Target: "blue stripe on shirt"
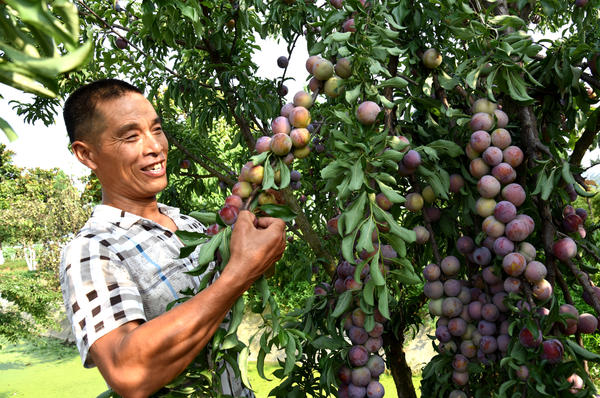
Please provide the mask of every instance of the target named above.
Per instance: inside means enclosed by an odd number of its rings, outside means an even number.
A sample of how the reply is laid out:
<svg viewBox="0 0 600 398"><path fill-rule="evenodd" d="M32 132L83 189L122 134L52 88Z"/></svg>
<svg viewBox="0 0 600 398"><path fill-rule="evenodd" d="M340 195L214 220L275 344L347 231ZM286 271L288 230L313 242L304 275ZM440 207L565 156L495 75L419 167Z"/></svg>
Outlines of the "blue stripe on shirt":
<svg viewBox="0 0 600 398"><path fill-rule="evenodd" d="M168 279L163 273L161 267L148 256L143 249L140 244L139 244L134 240L126 236L126 238L130 240L134 243L136 248L143 256L148 262L157 268L160 278L167 286L175 299L178 299L179 297L175 290Z"/></svg>

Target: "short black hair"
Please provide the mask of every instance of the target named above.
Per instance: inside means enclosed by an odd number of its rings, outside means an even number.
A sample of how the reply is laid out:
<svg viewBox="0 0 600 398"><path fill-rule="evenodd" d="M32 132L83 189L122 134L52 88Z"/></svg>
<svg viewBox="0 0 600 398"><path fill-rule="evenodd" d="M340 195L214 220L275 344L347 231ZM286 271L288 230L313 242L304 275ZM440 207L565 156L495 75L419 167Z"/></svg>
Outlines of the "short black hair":
<svg viewBox="0 0 600 398"><path fill-rule="evenodd" d="M65 103L63 111L63 115L68 135L71 143L78 140L94 141L92 123L93 119L96 113L96 108L99 102L105 101L118 98L128 93L133 92L144 95L141 90L127 82L116 79L102 79L85 85L74 91L68 98Z"/></svg>

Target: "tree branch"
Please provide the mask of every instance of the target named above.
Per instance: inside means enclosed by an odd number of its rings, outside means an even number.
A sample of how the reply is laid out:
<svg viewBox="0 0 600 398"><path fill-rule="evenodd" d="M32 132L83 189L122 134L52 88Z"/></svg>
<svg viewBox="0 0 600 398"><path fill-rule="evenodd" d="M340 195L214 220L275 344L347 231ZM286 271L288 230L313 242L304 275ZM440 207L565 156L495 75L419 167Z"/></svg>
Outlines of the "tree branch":
<svg viewBox="0 0 600 398"><path fill-rule="evenodd" d="M167 139L186 155L186 156L202 166L202 167L208 171L221 181L225 183L230 186L234 186L235 182L232 178L219 172L209 165L203 160L199 158L193 154L173 136L169 133L165 132ZM215 161L211 160L213 163ZM223 166L220 167L224 168Z"/></svg>

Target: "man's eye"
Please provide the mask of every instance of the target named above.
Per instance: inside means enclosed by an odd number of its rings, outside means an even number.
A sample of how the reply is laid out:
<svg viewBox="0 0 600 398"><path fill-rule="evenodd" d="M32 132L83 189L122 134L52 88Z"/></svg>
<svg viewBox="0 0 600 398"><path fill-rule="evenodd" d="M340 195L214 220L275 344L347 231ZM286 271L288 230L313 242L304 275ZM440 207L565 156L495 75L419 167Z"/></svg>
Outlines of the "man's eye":
<svg viewBox="0 0 600 398"><path fill-rule="evenodd" d="M137 139L138 135L136 134L131 134L133 135L126 136L125 140L126 139L128 141L135 141Z"/></svg>

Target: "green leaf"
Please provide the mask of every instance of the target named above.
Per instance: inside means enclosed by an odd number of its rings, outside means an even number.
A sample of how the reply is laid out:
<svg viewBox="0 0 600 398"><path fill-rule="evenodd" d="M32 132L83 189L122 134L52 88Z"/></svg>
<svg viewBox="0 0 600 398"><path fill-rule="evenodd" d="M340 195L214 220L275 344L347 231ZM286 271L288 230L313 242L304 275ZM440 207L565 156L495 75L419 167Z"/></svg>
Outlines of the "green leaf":
<svg viewBox="0 0 600 398"><path fill-rule="evenodd" d="M337 318L346 312L350 306L353 300L352 295L352 291L348 290L341 294L338 298L336 306L332 314L332 318Z"/></svg>
<svg viewBox="0 0 600 398"><path fill-rule="evenodd" d="M404 203L405 201L405 197L404 197L388 186L379 180L377 179L376 181L378 184L381 191L387 199L391 201L393 203Z"/></svg>
<svg viewBox="0 0 600 398"><path fill-rule="evenodd" d="M262 184L262 188L263 190L267 190L273 187L276 187L274 180L274 171L270 163L268 161L264 163L264 171Z"/></svg>
<svg viewBox="0 0 600 398"><path fill-rule="evenodd" d="M347 41L350 37L352 32L343 32L345 33L340 32L336 32L332 34L329 36L333 41L342 42Z"/></svg>
<svg viewBox="0 0 600 398"><path fill-rule="evenodd" d="M176 230L175 233L185 246L196 246L203 243L207 241L206 235L198 232L194 232L182 230Z"/></svg>
<svg viewBox="0 0 600 398"><path fill-rule="evenodd" d="M284 375L289 375L292 371L294 367L296 360L296 339L290 335L289 336L285 351L286 355L284 370Z"/></svg>
<svg viewBox="0 0 600 398"><path fill-rule="evenodd" d="M270 153L271 152L268 151L255 155L250 158L253 163L255 166L264 163L267 158L270 154Z"/></svg>
<svg viewBox="0 0 600 398"><path fill-rule="evenodd" d="M363 185L364 177L364 173L362 167L362 163L357 159L352 167L351 172L351 179L348 188L351 190L357 190Z"/></svg>
<svg viewBox="0 0 600 398"><path fill-rule="evenodd" d="M400 77L394 77L389 79L385 80L379 84L379 87L389 87L400 88L404 88L408 86L408 82L404 79Z"/></svg>
<svg viewBox="0 0 600 398"><path fill-rule="evenodd" d="M526 27L526 23L520 18L516 16L512 15L499 15L489 18L488 20L491 24L500 25L507 27L511 27L517 29L521 28Z"/></svg>
<svg viewBox="0 0 600 398"><path fill-rule="evenodd" d="M189 215L202 223L207 225L214 224L217 222L217 213L212 212L208 212L192 211Z"/></svg>
<svg viewBox="0 0 600 398"><path fill-rule="evenodd" d="M578 356L586 360L598 363L600 363L600 355L591 352L580 346L575 342L569 339L565 339L565 341L571 350Z"/></svg>
<svg viewBox="0 0 600 398"><path fill-rule="evenodd" d="M369 272L370 270L371 281L377 286L385 286L385 279L382 274L381 271L379 261L380 253L378 252L373 258L370 265Z"/></svg>
<svg viewBox="0 0 600 398"><path fill-rule="evenodd" d="M348 124L352 125L353 124L353 120L350 117L347 112L342 111L338 110L334 110L334 112L335 116L345 123Z"/></svg>
<svg viewBox="0 0 600 398"><path fill-rule="evenodd" d="M369 280L364 286L362 290L362 294L365 301L368 305L373 306L374 306L374 294L375 284L372 279L369 279Z"/></svg>
<svg viewBox="0 0 600 398"><path fill-rule="evenodd" d="M388 293L387 286L384 286L383 288L379 290L378 301L378 308L382 316L386 318L386 319L390 319L389 308L388 297Z"/></svg>
<svg viewBox="0 0 600 398"><path fill-rule="evenodd" d="M366 192L363 192L357 200L356 199L345 213L344 222L344 229L345 235L347 235L354 230L362 218L364 214L364 212L367 196Z"/></svg>
<svg viewBox="0 0 600 398"><path fill-rule="evenodd" d="M375 224L372 217L369 217L362 225L360 229L360 235L357 244L356 248L357 252L364 250L368 252L373 252L374 248L372 240L372 235L375 228Z"/></svg>
<svg viewBox="0 0 600 398"><path fill-rule="evenodd" d="M290 182L290 171L288 167L283 161L280 157L279 162L280 180L279 189L283 189L289 186Z"/></svg>
<svg viewBox="0 0 600 398"><path fill-rule="evenodd" d="M351 104L353 104L359 96L360 94L361 88L361 84L358 84L351 90L346 91L345 96L347 102Z"/></svg>
<svg viewBox="0 0 600 398"><path fill-rule="evenodd" d="M344 237L342 241L342 254L345 260L352 264L356 263L355 262L354 255L354 244L357 234L359 230L357 228L354 232Z"/></svg>
<svg viewBox="0 0 600 398"><path fill-rule="evenodd" d="M570 165L568 161L563 162L561 173L563 178L563 179L566 183L576 185L576 182L570 171Z"/></svg>
<svg viewBox="0 0 600 398"><path fill-rule="evenodd" d="M383 151L383 153L377 158L384 159L389 159L394 161L397 162L401 161L403 159L404 155L403 153L396 150L390 149ZM409 144L403 143L406 147Z"/></svg>
<svg viewBox="0 0 600 398"><path fill-rule="evenodd" d="M198 260L197 262L199 266L205 265L214 260L216 250L219 246L223 237L222 233L213 236L209 242L202 245L202 247L200 248Z"/></svg>
<svg viewBox="0 0 600 398"><path fill-rule="evenodd" d="M263 211L270 216L282 219L284 221L288 222L293 220L298 215L292 211L289 207L285 205L273 204L266 204L258 207L258 209Z"/></svg>
<svg viewBox="0 0 600 398"><path fill-rule="evenodd" d="M550 175L545 182L542 187L541 192L541 196L542 200L547 201L554 187L554 175L557 169L553 169Z"/></svg>
<svg viewBox="0 0 600 398"><path fill-rule="evenodd" d="M231 318L228 330L226 336L232 335L237 333L238 328L241 323L244 314L245 304L244 297L240 296L234 305L231 311Z"/></svg>
<svg viewBox="0 0 600 398"><path fill-rule="evenodd" d="M2 130L9 141L11 142L17 139L18 137L17 135L10 125L4 119L0 117L0 130Z"/></svg>
<svg viewBox="0 0 600 398"><path fill-rule="evenodd" d="M248 365L249 347L245 346L238 355L238 365L240 372L241 379L243 383L246 387L251 388L250 383L248 379Z"/></svg>

